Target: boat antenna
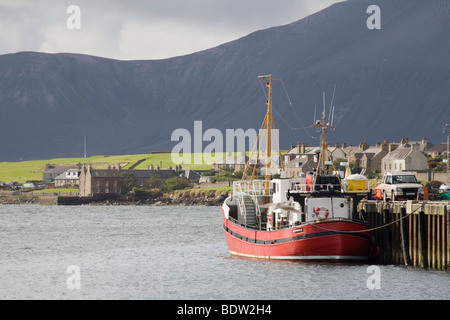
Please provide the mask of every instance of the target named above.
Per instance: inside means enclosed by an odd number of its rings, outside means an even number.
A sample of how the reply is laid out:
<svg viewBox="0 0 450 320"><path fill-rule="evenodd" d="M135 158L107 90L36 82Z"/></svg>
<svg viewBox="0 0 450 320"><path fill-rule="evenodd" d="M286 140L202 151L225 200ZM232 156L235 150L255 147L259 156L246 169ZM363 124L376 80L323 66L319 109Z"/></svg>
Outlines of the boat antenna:
<svg viewBox="0 0 450 320"><path fill-rule="evenodd" d="M333 111L333 107L335 96L337 83L335 83L332 97L330 105L330 111L328 119L330 122L332 115Z"/></svg>
<svg viewBox="0 0 450 320"><path fill-rule="evenodd" d="M447 135L447 187L450 183L450 177L449 175L450 163L449 159L450 155L450 124L446 124L444 127L444 133L448 134Z"/></svg>
<svg viewBox="0 0 450 320"><path fill-rule="evenodd" d="M321 171L323 173L325 169L325 158L327 147L326 149L325 133L330 129L334 129L336 128L329 124L331 123L326 123L325 120L326 111L325 106L326 101L325 98L325 91L323 94L323 106L324 106L322 114L322 120L316 120L312 127L314 127L319 128L317 129L321 131L322 138L321 136L321 149L319 157L317 172L318 175Z"/></svg>

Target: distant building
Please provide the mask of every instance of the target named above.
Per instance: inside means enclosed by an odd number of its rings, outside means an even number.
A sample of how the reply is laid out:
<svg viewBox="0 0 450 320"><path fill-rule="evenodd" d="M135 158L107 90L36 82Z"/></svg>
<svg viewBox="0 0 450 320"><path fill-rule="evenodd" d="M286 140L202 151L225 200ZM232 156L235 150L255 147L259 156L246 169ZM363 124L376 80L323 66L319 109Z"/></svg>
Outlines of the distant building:
<svg viewBox="0 0 450 320"><path fill-rule="evenodd" d="M289 178L299 177L308 172L316 170L318 164L320 153L320 147L310 147L304 143L300 144L300 142L296 147L292 146L290 151L285 154L284 158L286 170L286 176ZM325 157L325 161L332 161L338 159L343 159L347 157L342 147L338 145L332 146L328 143L327 150Z"/></svg>
<svg viewBox="0 0 450 320"><path fill-rule="evenodd" d="M446 155L447 151L447 143L441 143L427 150L426 152L430 157L435 158L442 155Z"/></svg>
<svg viewBox="0 0 450 320"><path fill-rule="evenodd" d="M424 153L421 150L420 144L413 144L411 145L407 143L400 146L396 149L391 151L383 158L382 163L382 173L393 171L419 171L428 170L428 160Z"/></svg>
<svg viewBox="0 0 450 320"><path fill-rule="evenodd" d="M44 181L49 184L54 182L56 178L70 169L80 169L82 165L76 166L59 166L51 164L47 164L45 169L43 173L43 181Z"/></svg>
<svg viewBox="0 0 450 320"><path fill-rule="evenodd" d="M350 163L357 167L367 169L375 170L381 173L382 169L382 161L385 156L391 151L397 147L397 145L390 144L386 139L383 143L377 143L375 146L371 146L367 143L362 143L357 147L348 147L345 149L347 153L347 157Z"/></svg>
<svg viewBox="0 0 450 320"><path fill-rule="evenodd" d="M127 184L131 183L138 187L144 187L149 183L151 178L158 178L164 180L176 177L181 177L192 180L199 179L200 175L191 170L184 170L180 167L176 166L174 170L170 167L167 169L160 169L157 165L157 167L150 166L148 170L124 170L114 168L110 168L105 170L94 169L90 166L83 166L79 179L80 195L83 196L92 196L96 194L124 194L127 189Z"/></svg>
<svg viewBox="0 0 450 320"><path fill-rule="evenodd" d="M317 160L315 163L314 158L315 157L309 157L306 155L298 155L297 157L292 159L289 163L286 164L286 177L289 178L293 178L300 177L307 173L307 172L314 171L317 167Z"/></svg>
<svg viewBox="0 0 450 320"><path fill-rule="evenodd" d="M246 153L242 153L239 155L234 155L232 152L228 153L226 157L218 161L213 164L213 169L217 171L227 169L231 169L236 172L240 171L244 171L248 162L249 162L249 157L244 154ZM256 165L255 164L256 161L252 160L252 165Z"/></svg>
<svg viewBox="0 0 450 320"><path fill-rule="evenodd" d="M55 185L57 187L71 187L77 185L79 185L79 179L81 171L82 170L76 169L70 169L65 172L54 179Z"/></svg>

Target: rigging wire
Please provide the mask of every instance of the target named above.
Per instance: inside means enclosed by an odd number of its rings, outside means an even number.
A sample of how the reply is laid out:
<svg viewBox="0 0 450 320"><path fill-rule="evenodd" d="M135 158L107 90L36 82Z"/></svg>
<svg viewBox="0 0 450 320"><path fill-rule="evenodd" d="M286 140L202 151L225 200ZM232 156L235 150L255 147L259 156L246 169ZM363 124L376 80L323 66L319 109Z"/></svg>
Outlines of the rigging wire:
<svg viewBox="0 0 450 320"><path fill-rule="evenodd" d="M329 229L324 227L318 226L316 223L314 226L319 229L321 229L327 231L339 233L345 233L350 234L355 233L362 233L374 231L388 227L391 225L399 223L402 220L404 220L415 213L416 212L422 208L418 208L395 221L376 227L368 229L361 230L355 231L349 231L339 230Z"/></svg>
<svg viewBox="0 0 450 320"><path fill-rule="evenodd" d="M309 137L313 139L318 139L319 137L312 136L309 131L308 129L313 127L312 126L306 127L301 120L294 108L293 105L283 81L281 80L280 80L284 89L287 98L290 106L294 113L301 126L301 128L297 128L288 123L288 121L278 113L276 109L272 109L282 121L286 124L288 128L294 131L297 131L304 130ZM265 97L267 101L268 98L266 92L262 83L261 81L260 83L261 87Z"/></svg>

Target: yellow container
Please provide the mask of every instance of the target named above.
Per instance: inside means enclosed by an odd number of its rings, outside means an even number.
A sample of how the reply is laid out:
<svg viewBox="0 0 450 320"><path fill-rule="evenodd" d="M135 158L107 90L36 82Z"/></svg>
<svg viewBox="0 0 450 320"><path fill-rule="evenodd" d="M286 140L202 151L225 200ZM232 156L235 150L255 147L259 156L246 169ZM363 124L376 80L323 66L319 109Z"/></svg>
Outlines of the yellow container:
<svg viewBox="0 0 450 320"><path fill-rule="evenodd" d="M367 192L371 191L369 189L369 181L367 180L348 180L346 181L347 187L347 192L354 193Z"/></svg>

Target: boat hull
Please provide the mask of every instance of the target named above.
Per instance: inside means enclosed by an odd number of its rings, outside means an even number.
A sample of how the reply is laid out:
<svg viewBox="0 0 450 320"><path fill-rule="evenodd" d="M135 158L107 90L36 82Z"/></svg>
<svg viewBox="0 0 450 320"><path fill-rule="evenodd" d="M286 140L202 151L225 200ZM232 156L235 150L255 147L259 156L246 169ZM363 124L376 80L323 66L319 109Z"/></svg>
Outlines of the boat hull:
<svg viewBox="0 0 450 320"><path fill-rule="evenodd" d="M371 255L371 244L369 232L363 232L368 228L364 224L348 220L333 220L301 225L296 227L275 231L259 231L246 228L227 219L223 216L225 236L231 256L232 255L255 258L281 260L339 261L365 261L369 259Z"/></svg>

